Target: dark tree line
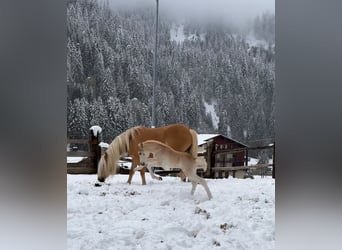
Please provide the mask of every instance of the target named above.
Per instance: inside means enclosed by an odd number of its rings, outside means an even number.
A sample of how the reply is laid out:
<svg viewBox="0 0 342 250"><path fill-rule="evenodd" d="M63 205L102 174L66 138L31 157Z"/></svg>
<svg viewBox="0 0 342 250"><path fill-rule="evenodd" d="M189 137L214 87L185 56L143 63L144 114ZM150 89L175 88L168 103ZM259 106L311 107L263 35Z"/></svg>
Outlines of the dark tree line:
<svg viewBox="0 0 342 250"><path fill-rule="evenodd" d="M241 36L234 34L224 25L200 25L186 21L184 25L187 34L195 34L194 38L178 43L171 39L170 34L173 22L166 18L160 20L159 31L158 64L157 72L158 78L156 89L156 125L160 126L172 123L184 123L202 133L222 133L247 143L256 139L274 137L274 86L275 82L274 67L274 42L271 35L262 37L270 43L269 48L250 47ZM154 11L148 8L137 10L127 11L110 10L108 2L92 0L69 0L67 7L67 66L68 100L67 132L69 138L79 138L88 136L88 128L93 125L102 126L104 140L109 142L117 135L130 127L138 125L151 126L152 71L154 38ZM213 125L211 118L205 111L204 102L210 103L217 102L215 110L220 119L217 130ZM268 25L255 26L259 27L258 34L268 34ZM273 19L260 18L265 22ZM264 33L259 31L266 27ZM202 33L204 39L199 38Z"/></svg>

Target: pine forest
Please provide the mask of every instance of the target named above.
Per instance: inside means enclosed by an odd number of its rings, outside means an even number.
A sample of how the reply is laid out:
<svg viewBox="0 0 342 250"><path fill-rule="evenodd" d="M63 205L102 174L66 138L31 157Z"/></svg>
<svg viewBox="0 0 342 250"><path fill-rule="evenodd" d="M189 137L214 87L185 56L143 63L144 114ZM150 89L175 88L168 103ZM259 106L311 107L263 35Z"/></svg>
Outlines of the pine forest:
<svg viewBox="0 0 342 250"><path fill-rule="evenodd" d="M250 145L261 139L274 139L275 113L275 57L274 14L260 13L247 28L241 29L224 22L202 22L190 18L181 20L162 14L159 20L157 79L155 95L156 105L156 127L176 123L183 123L194 129L199 133L219 133ZM88 0L68 0L67 6L67 138L87 138L91 125L99 125L103 130L103 141L110 142L119 134L131 127L140 125L150 127L151 119L153 79L153 63L155 24L155 9L149 6L131 9L114 9L108 1Z"/></svg>

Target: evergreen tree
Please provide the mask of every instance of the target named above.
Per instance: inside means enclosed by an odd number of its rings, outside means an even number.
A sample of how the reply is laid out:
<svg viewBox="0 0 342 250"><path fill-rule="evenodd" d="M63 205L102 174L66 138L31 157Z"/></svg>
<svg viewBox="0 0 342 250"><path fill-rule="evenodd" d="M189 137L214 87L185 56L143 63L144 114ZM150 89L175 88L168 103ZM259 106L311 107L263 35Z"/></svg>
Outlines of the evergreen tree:
<svg viewBox="0 0 342 250"><path fill-rule="evenodd" d="M113 138L118 135L127 130L128 126L127 127L128 121L128 117L123 106L123 105L118 98L114 97L109 97L108 101L107 101L106 105L108 112L108 119L109 119L108 123L110 132L113 136Z"/></svg>
<svg viewBox="0 0 342 250"><path fill-rule="evenodd" d="M89 125L87 112L89 107L89 105L85 98L81 98L83 99L75 99L73 103L69 103L73 106L69 108L70 115L69 118L69 129L71 137L80 138L87 138L88 136L88 131L90 127Z"/></svg>
<svg viewBox="0 0 342 250"><path fill-rule="evenodd" d="M113 77L112 79L112 74L109 68L107 68L104 75L103 81L100 86L100 92L102 96L103 100L107 100L111 97L115 97L116 95L115 87Z"/></svg>

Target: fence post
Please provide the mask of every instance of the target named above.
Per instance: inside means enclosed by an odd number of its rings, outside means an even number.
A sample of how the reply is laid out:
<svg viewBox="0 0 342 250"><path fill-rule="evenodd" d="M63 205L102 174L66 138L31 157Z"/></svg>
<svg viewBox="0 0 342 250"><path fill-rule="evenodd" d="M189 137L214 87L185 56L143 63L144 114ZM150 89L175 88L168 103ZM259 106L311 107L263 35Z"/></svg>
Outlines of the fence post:
<svg viewBox="0 0 342 250"><path fill-rule="evenodd" d="M248 166L248 148L245 148L245 152L244 150L245 154L245 166Z"/></svg>
<svg viewBox="0 0 342 250"><path fill-rule="evenodd" d="M273 163L272 174L272 178L276 179L275 178L275 141L273 144Z"/></svg>
<svg viewBox="0 0 342 250"><path fill-rule="evenodd" d="M89 151L93 153L94 153L94 155L91 161L92 165L92 167L97 169L97 166L101 156L101 148L99 145L99 140L100 132L99 132L96 134L94 134L94 130L92 129L90 129L89 144Z"/></svg>

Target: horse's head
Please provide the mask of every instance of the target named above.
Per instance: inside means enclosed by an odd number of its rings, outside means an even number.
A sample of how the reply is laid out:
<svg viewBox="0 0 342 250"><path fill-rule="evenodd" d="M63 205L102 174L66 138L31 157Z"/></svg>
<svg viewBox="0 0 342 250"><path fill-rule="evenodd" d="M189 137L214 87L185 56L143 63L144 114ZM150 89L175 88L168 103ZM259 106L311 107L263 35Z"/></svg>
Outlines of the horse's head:
<svg viewBox="0 0 342 250"><path fill-rule="evenodd" d="M98 177L98 181L103 182L104 182L106 178L108 175L106 170L108 169L107 167L108 159L108 155L106 151L104 154L105 155L102 155L98 164L98 169L97 173Z"/></svg>

